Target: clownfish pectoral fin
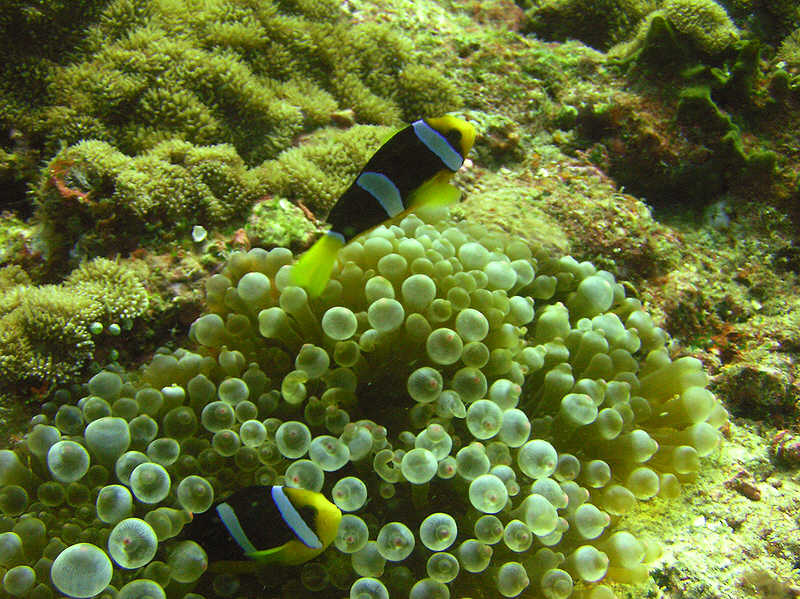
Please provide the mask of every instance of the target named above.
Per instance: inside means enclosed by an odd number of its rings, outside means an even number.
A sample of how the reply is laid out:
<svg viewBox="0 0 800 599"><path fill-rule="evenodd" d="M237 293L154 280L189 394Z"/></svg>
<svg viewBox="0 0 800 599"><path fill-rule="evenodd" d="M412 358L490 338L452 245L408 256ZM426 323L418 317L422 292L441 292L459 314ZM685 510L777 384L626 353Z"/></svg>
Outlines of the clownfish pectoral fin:
<svg viewBox="0 0 800 599"><path fill-rule="evenodd" d="M460 199L461 191L457 188L449 183L450 173L445 173L446 176L436 176L427 181L410 193L407 204L412 211L422 206L442 206L456 203Z"/></svg>
<svg viewBox="0 0 800 599"><path fill-rule="evenodd" d="M293 284L304 288L313 297L319 296L325 288L332 272L338 252L344 245L344 237L336 232L329 232L324 235L291 267L291 280Z"/></svg>

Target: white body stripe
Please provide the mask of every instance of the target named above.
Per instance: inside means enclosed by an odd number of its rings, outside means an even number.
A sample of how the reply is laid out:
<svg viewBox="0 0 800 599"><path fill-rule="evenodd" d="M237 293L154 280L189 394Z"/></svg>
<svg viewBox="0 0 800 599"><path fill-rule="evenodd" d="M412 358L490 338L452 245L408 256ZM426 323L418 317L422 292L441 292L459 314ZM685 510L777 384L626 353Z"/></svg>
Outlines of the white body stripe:
<svg viewBox="0 0 800 599"><path fill-rule="evenodd" d="M357 185L372 195L381 205L389 217L393 217L402 212L404 208L403 207L401 195L399 190L393 182L385 175L381 173L367 171L362 173L356 180Z"/></svg>
<svg viewBox="0 0 800 599"><path fill-rule="evenodd" d="M313 549L319 549L323 547L318 537L302 518L284 492L282 486L272 486L272 498L285 522L303 544Z"/></svg>
<svg viewBox="0 0 800 599"><path fill-rule="evenodd" d="M257 550L252 543L243 530L237 516L229 504L225 503L220 503L216 509L217 513L230 534L243 550L246 554L256 552Z"/></svg>
<svg viewBox="0 0 800 599"><path fill-rule="evenodd" d="M411 124L415 133L420 141L432 152L438 156L447 167L449 169L454 172L459 170L463 164L463 158L450 144L445 137L422 120L417 120Z"/></svg>

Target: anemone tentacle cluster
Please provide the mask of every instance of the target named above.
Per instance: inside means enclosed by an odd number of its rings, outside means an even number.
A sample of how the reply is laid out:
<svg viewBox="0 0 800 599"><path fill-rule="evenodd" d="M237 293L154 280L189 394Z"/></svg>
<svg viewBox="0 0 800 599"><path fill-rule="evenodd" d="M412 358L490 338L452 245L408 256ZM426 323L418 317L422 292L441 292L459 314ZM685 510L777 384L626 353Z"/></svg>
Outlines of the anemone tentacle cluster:
<svg viewBox="0 0 800 599"><path fill-rule="evenodd" d="M638 503L657 496L673 497L697 475L701 458L715 449L726 413L706 387L708 379L697 359L671 358L665 346L668 337L610 274L569 258L559 258L475 225L454 223L439 216L408 216L397 225L382 227L343 248L333 277L319 299L291 284L292 253L280 248L236 253L207 284L208 313L195 320L189 334L199 349L160 350L138 377L106 369L92 378L80 402L46 405L20 447L0 452L0 559L5 594L22 597L252 597L249 578L207 573L205 549L179 533L192 514L206 511L215 499L250 484L284 484L326 493L344 513L334 546L284 581L261 579L277 595L383 598L514 597L614 597L606 581L642 581L657 544L620 529L616 523ZM205 575L210 583L192 588Z"/></svg>

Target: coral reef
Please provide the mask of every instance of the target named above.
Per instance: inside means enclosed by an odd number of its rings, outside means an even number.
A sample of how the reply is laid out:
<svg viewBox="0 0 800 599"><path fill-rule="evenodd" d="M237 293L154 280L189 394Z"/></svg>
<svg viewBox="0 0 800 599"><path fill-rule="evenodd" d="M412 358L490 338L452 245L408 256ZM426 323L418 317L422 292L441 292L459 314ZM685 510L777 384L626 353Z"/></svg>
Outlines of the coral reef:
<svg viewBox="0 0 800 599"><path fill-rule="evenodd" d="M629 60L633 56L637 57L642 52L646 53L648 59L660 65L665 65L685 62L692 57L699 56L707 60L718 58L729 49L740 37L740 32L723 8L712 0L667 0L658 9L651 12L639 23L635 36L622 40L608 52L611 57L622 57Z"/></svg>
<svg viewBox="0 0 800 599"><path fill-rule="evenodd" d="M115 336L131 328L134 321L149 308L149 295L143 284L144 276L127 265L101 258L81 265L60 285L34 286L23 270L13 266L0 269L0 385L4 391L13 390L24 397L26 388L40 388L38 395L46 395L52 385L72 383L95 357L96 337L101 334Z"/></svg>
<svg viewBox="0 0 800 599"><path fill-rule="evenodd" d="M87 35L91 49L86 58L54 72L51 88L53 110L46 113L48 137L70 144L90 136L113 143L121 152L131 154L150 149L166 139L178 138L197 144L232 143L243 160L252 166L290 146L296 135L329 123L338 107L353 109L358 121L389 124L454 108L458 103L457 91L436 68L414 69L407 42L384 25L347 23L336 2L292 3L263 2L256 4L227 0L199 4L179 2L133 2L118 0L110 4Z"/></svg>
<svg viewBox="0 0 800 599"><path fill-rule="evenodd" d="M769 126L766 107L789 94L788 78L776 76L770 92L765 93L759 41L740 40L738 31L720 6L712 2L667 2L644 19L636 36L609 50L610 63L635 80L646 78L663 91L661 97L620 97L619 104L602 111L587 111L578 115L576 124L582 136L593 137L596 131L604 131L605 142L593 151L610 159L609 172L636 192L658 202L687 202L702 205L730 188L769 183L776 174L777 153L767 148L768 142L741 132ZM677 124L682 135L673 135L671 129ZM626 129L625 141L621 143L619 129Z"/></svg>
<svg viewBox="0 0 800 599"><path fill-rule="evenodd" d="M562 41L569 39L577 39L594 48L602 51L629 37L641 19L656 8L656 3L651 0L604 0L600 2L594 2L582 0L546 0L541 2L518 2L524 7L528 4L535 4L526 10L522 30L533 33L544 39Z"/></svg>
<svg viewBox="0 0 800 599"><path fill-rule="evenodd" d="M441 114L460 106L459 90L434 63L421 61L405 37L383 23L352 23L336 2L258 3L225 0L203 3L114 0L100 11L96 2L69 9L56 3L40 17L45 24L75 16L74 28L84 26L79 47L43 69L35 108L14 104L0 112L3 138L0 150L0 181L14 197L14 207L27 217L31 211L29 197L35 197L44 226L44 253L61 261L70 250L81 259L110 254L109 245L130 251L136 243L153 244L147 234L169 222L180 235L196 223L210 228L229 224L233 217L244 225L249 207L265 194L247 170L298 144L302 137L326 125L339 124L346 113L350 121L397 126L404 120ZM13 8L0 13L0 24L16 24ZM36 176L36 163L48 160L50 164ZM198 206L194 220L187 221L189 206ZM338 188L327 181L312 190ZM26 18L34 19L38 9L30 6ZM26 197L26 186L36 187L36 193ZM201 189L187 183L201 178ZM348 135L337 146L348 145Z"/></svg>
<svg viewBox="0 0 800 599"><path fill-rule="evenodd" d="M86 40L83 29L96 21L108 0L52 0L45 2L34 0L10 0L0 7L0 53L4 58L5 66L4 75L0 81L0 96L4 100L0 105L0 119L5 119L13 114L26 109L32 103L40 104L46 96L47 80L51 68L57 64L63 64Z"/></svg>
<svg viewBox="0 0 800 599"><path fill-rule="evenodd" d="M265 194L265 186L245 166L231 145L196 146L188 142L174 140L161 143L148 152L132 157L123 154L105 141L87 140L66 148L52 160L46 170L49 175L38 189L39 216L43 225L42 237L46 240L47 260L58 263L66 259L65 252L80 255L108 254L131 251L148 242L164 240L164 231L171 231L172 235L188 233L193 225L220 227L242 217L252 203Z"/></svg>
<svg viewBox="0 0 800 599"><path fill-rule="evenodd" d="M320 215L327 212L368 158L394 130L388 127L357 125L347 129L323 128L308 136L302 145L288 149L257 167L248 169L232 145L198 146L185 141L174 140L160 143L153 149L132 157L123 154L106 142L97 140L82 141L59 152L44 171L48 173L37 192L46 259L56 264L75 256L111 255L145 246L161 245L167 240L163 231L169 230L173 238L186 234L196 224L215 230L241 222L248 213L249 231L267 245L288 245L301 242L310 226L291 204L279 203L282 198L298 203ZM258 201L274 195L278 201L267 214Z"/></svg>
<svg viewBox="0 0 800 599"><path fill-rule="evenodd" d="M689 39L694 48L709 55L716 55L728 49L732 43L739 39L739 32L722 7L712 0L668 0L661 6L665 17L679 34Z"/></svg>
<svg viewBox="0 0 800 599"><path fill-rule="evenodd" d="M18 449L0 452L4 587L8 594L22 588L48 598L56 591L79 598L107 591L131 598L147 590L158 597L223 597L252 592L253 579L227 573L210 576L199 596L186 585L202 578L207 564L203 549L179 533L192 514L209 508L211 498L250 484L286 484L325 492L347 513L333 548L286 580L272 569L258 583L282 595L339 597L346 589L373 597L424 597L518 595L526 591L567 598L575 590L596 597L614 596L605 582L642 582L658 543L626 533L617 523L639 503L658 497L674 499L698 474L701 458L715 450L727 413L705 387L709 379L695 358L671 358L665 347L667 337L609 273L473 225L450 223L440 210L407 218L347 246L324 294L314 301L289 281L293 255L283 248L236 253L207 283L208 313L195 320L189 333L200 349L161 350L138 376L106 369L90 379L80 401L48 404Z"/></svg>

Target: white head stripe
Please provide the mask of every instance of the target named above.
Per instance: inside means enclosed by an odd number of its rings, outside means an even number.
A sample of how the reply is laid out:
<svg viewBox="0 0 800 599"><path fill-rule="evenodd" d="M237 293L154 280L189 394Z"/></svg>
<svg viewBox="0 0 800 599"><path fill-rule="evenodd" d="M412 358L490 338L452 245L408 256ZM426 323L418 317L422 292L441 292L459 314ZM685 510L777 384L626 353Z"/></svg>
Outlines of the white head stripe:
<svg viewBox="0 0 800 599"><path fill-rule="evenodd" d="M462 166L464 159L450 144L445 137L422 120L418 120L412 123L412 126L416 135L428 149L439 157L449 170L456 172Z"/></svg>
<svg viewBox="0 0 800 599"><path fill-rule="evenodd" d="M317 536L302 518L286 495L281 486L272 486L272 498L285 522L303 544L313 549L318 549L322 548L322 544Z"/></svg>
<svg viewBox="0 0 800 599"><path fill-rule="evenodd" d="M217 513L230 534L243 550L245 554L252 553L257 551L252 543L243 530L237 516L231 506L226 503L220 503L216 509Z"/></svg>
<svg viewBox="0 0 800 599"><path fill-rule="evenodd" d="M389 217L393 217L402 212L403 208L402 200L400 192L396 185L385 175L381 173L367 171L362 173L356 180L357 185L372 195L380 204Z"/></svg>

